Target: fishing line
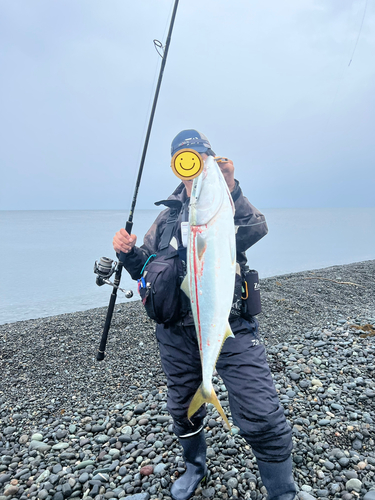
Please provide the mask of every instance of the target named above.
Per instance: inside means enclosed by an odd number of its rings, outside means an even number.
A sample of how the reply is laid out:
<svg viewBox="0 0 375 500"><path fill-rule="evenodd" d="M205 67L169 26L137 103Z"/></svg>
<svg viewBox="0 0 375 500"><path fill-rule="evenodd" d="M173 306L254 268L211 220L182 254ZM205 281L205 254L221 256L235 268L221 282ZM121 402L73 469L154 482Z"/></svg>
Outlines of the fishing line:
<svg viewBox="0 0 375 500"><path fill-rule="evenodd" d="M340 88L344 80L347 73L347 70L350 66L354 56L359 40L362 30L366 13L367 6L368 0L365 0L365 5L363 14L360 27L354 47L351 56L350 60L347 66L346 65L343 69L337 85L335 94L332 101L328 115L328 120L326 124L328 126L331 120L332 111L336 102L337 97L339 93Z"/></svg>
<svg viewBox="0 0 375 500"><path fill-rule="evenodd" d="M150 113L152 106L154 95L154 91L159 74L159 70L160 60L156 60L154 74L152 84L150 88L149 100L145 117L143 128L143 137L145 136L148 124L148 117ZM167 31L169 27L169 19L171 18L174 7L173 1L168 14L167 22L166 20L161 40L165 40L166 38ZM163 58L165 46L158 40L154 39L153 42L155 48L160 57ZM143 142L140 140L138 152L138 157L140 157L142 152L143 146ZM138 171L133 169L133 177L132 181L134 186ZM159 51L155 42L158 42Z"/></svg>
<svg viewBox="0 0 375 500"><path fill-rule="evenodd" d="M356 50L357 46L362 30L366 13L367 6L368 0L365 1L365 6L361 23L360 28L355 44L350 61L349 62L348 67L350 66Z"/></svg>
<svg viewBox="0 0 375 500"><path fill-rule="evenodd" d="M143 142L142 137L145 137L148 125L150 112L152 107L153 100L154 94L154 90L156 86L156 82L158 78L160 62L157 58L155 65L155 68L152 83L150 87L148 104L146 110L145 116L142 128L142 134L139 142L138 153L138 158L141 157L142 152L143 148ZM138 174L138 170L135 166L133 169L132 183L134 186Z"/></svg>
<svg viewBox="0 0 375 500"><path fill-rule="evenodd" d="M166 20L163 32L163 36L162 36L161 40L166 40L166 37L169 26L169 22L168 19L172 17L173 10L174 6L172 1L171 6L168 15L168 16L166 19Z"/></svg>

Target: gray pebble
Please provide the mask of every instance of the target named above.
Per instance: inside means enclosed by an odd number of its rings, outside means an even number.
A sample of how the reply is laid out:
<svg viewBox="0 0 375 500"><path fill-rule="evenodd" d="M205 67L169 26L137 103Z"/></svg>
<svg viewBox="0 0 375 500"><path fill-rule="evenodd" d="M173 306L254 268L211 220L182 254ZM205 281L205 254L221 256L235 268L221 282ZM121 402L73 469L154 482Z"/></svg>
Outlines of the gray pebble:
<svg viewBox="0 0 375 500"><path fill-rule="evenodd" d="M121 466L118 472L120 476L125 476L127 474L127 470L126 466L122 466L122 468Z"/></svg>
<svg viewBox="0 0 375 500"><path fill-rule="evenodd" d="M158 474L163 472L167 466L167 464L161 463L157 464L154 468L154 474Z"/></svg>
<svg viewBox="0 0 375 500"><path fill-rule="evenodd" d="M79 476L78 481L82 484L83 484L89 480L89 474L86 472L83 473Z"/></svg>
<svg viewBox="0 0 375 500"><path fill-rule="evenodd" d="M43 489L38 492L38 500L45 500L48 496L49 494L47 490L45 489Z"/></svg>
<svg viewBox="0 0 375 500"><path fill-rule="evenodd" d="M360 480L356 479L350 479L350 480L346 482L346 489L349 491L354 490L358 492L360 492L362 487L362 483Z"/></svg>
<svg viewBox="0 0 375 500"><path fill-rule="evenodd" d="M335 467L335 466L331 461L327 460L324 462L324 466L329 470L333 470Z"/></svg>
<svg viewBox="0 0 375 500"><path fill-rule="evenodd" d="M33 440L30 442L29 449L29 450L33 450L41 452L45 452L50 450L51 448L51 446L45 443L40 441Z"/></svg>
<svg viewBox="0 0 375 500"><path fill-rule="evenodd" d="M347 467L349 465L350 459L346 457L343 457L339 459L339 464L343 467Z"/></svg>
<svg viewBox="0 0 375 500"><path fill-rule="evenodd" d="M211 487L202 490L202 496L205 498L213 498L215 495L215 488Z"/></svg>
<svg viewBox="0 0 375 500"><path fill-rule="evenodd" d="M235 477L231 477L228 481L227 483L228 487L233 488L237 488L238 484L238 482L236 478Z"/></svg>
<svg viewBox="0 0 375 500"><path fill-rule="evenodd" d="M317 498L315 497L309 493L304 491L300 491L298 494L298 498L301 500L314 500Z"/></svg>
<svg viewBox="0 0 375 500"><path fill-rule="evenodd" d="M150 496L151 495L147 492L143 492L145 493L140 493L132 495L126 496L127 500L149 500Z"/></svg>

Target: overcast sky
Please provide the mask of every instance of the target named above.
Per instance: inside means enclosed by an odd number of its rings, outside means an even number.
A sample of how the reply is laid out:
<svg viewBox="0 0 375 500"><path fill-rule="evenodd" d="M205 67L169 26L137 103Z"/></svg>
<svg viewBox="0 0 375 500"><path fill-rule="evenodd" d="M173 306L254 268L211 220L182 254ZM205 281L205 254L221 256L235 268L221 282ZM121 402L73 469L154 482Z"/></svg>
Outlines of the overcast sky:
<svg viewBox="0 0 375 500"><path fill-rule="evenodd" d="M234 0L180 0L147 156L137 208L153 208L153 202L166 197L179 182L170 169L170 142L181 129L195 128L207 135L216 153L233 159L237 176L247 197L258 207L374 207L375 165L375 2L363 0ZM174 0L0 0L0 138L0 209L129 209L161 60L153 46L153 38L165 42ZM356 46L365 8L366 12L360 36Z"/></svg>

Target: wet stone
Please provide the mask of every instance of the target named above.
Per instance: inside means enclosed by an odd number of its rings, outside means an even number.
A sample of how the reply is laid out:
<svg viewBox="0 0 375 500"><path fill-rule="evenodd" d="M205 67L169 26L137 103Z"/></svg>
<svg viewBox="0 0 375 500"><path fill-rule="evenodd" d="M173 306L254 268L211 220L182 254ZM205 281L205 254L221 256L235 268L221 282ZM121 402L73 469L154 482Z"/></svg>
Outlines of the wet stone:
<svg viewBox="0 0 375 500"><path fill-rule="evenodd" d="M118 474L121 476L125 476L127 474L127 470L126 466L121 466L119 470L118 469Z"/></svg>
<svg viewBox="0 0 375 500"><path fill-rule="evenodd" d="M299 500L315 500L316 498L316 497L309 493L304 491L300 491L298 494L298 496Z"/></svg>
<svg viewBox="0 0 375 500"><path fill-rule="evenodd" d="M53 485L57 484L59 482L60 476L57 474L51 474L48 479L49 482Z"/></svg>
<svg viewBox="0 0 375 500"><path fill-rule="evenodd" d="M53 474L56 474L62 470L62 466L61 464L57 464L53 466L52 471Z"/></svg>
<svg viewBox="0 0 375 500"><path fill-rule="evenodd" d="M353 449L357 450L361 450L361 449L363 445L361 440L357 439L355 439L352 444Z"/></svg>
<svg viewBox="0 0 375 500"><path fill-rule="evenodd" d="M166 469L167 465L167 464L162 463L158 463L154 468L154 474L160 474Z"/></svg>
<svg viewBox="0 0 375 500"><path fill-rule="evenodd" d="M70 496L72 492L72 489L69 483L66 483L62 485L62 490L61 490L65 498Z"/></svg>
<svg viewBox="0 0 375 500"><path fill-rule="evenodd" d="M40 441L33 441L35 440L31 441L29 446L29 450L33 450L43 452L49 451L51 448L51 446L47 444Z"/></svg>
<svg viewBox="0 0 375 500"><path fill-rule="evenodd" d="M213 498L215 495L215 488L211 487L202 490L202 496L205 498Z"/></svg>
<svg viewBox="0 0 375 500"><path fill-rule="evenodd" d="M95 465L96 462L93 460L86 460L84 461L83 461L77 465L77 469L83 469L91 465Z"/></svg>
<svg viewBox="0 0 375 500"><path fill-rule="evenodd" d="M335 467L334 463L330 462L332 461L327 460L324 462L324 466L329 470L333 470Z"/></svg>
<svg viewBox="0 0 375 500"><path fill-rule="evenodd" d="M89 480L89 474L86 472L83 473L79 476L78 481L82 484L83 484Z"/></svg>
<svg viewBox="0 0 375 500"><path fill-rule="evenodd" d="M62 439L67 436L67 431L65 430L60 430L56 432L56 439L60 440L61 439Z"/></svg>
<svg viewBox="0 0 375 500"><path fill-rule="evenodd" d="M358 475L356 471L354 470L347 470L349 471L345 471L345 477L348 479L357 479L358 477Z"/></svg>
<svg viewBox="0 0 375 500"><path fill-rule="evenodd" d="M140 469L140 474L144 476L148 476L152 474L154 470L153 466L147 465Z"/></svg>
<svg viewBox="0 0 375 500"><path fill-rule="evenodd" d="M350 461L350 459L346 457L341 457L343 458L340 458L338 462L339 462L339 464L343 467L347 467L349 465Z"/></svg>
<svg viewBox="0 0 375 500"><path fill-rule="evenodd" d="M3 474L1 475L0 473L0 485L7 482L11 479L12 475L10 474Z"/></svg>
<svg viewBox="0 0 375 500"><path fill-rule="evenodd" d="M39 433L34 433L31 437L31 441L42 441L43 439L43 435Z"/></svg>
<svg viewBox="0 0 375 500"><path fill-rule="evenodd" d="M228 481L227 483L228 487L233 488L237 488L238 484L238 482L236 478L235 477L231 477Z"/></svg>
<svg viewBox="0 0 375 500"><path fill-rule="evenodd" d="M109 477L108 474L101 473L97 473L99 474L94 475L92 479L95 481L96 480L98 480L102 482L107 482L109 481Z"/></svg>
<svg viewBox="0 0 375 500"><path fill-rule="evenodd" d="M17 495L19 489L18 486L12 485L11 484L4 492L5 496L9 498L10 497Z"/></svg>
<svg viewBox="0 0 375 500"><path fill-rule="evenodd" d="M134 410L134 414L143 414L146 407L146 403L142 403L138 405Z"/></svg>
<svg viewBox="0 0 375 500"><path fill-rule="evenodd" d="M356 479L350 479L350 480L346 482L346 489L349 491L353 490L359 492L361 491L362 483L360 480Z"/></svg>
<svg viewBox="0 0 375 500"><path fill-rule="evenodd" d="M62 492L60 491L57 492L53 495L52 500L64 500L64 496Z"/></svg>
<svg viewBox="0 0 375 500"><path fill-rule="evenodd" d="M150 496L151 495L147 492L143 492L145 493L140 493L128 496L127 495L127 500L149 500ZM134 488L133 489L134 491Z"/></svg>
<svg viewBox="0 0 375 500"><path fill-rule="evenodd" d="M26 444L28 440L28 435L25 434L23 435L19 438L19 443L22 444Z"/></svg>
<svg viewBox="0 0 375 500"><path fill-rule="evenodd" d="M49 493L46 489L42 489L42 490L38 492L38 500L44 500L48 497Z"/></svg>
<svg viewBox="0 0 375 500"><path fill-rule="evenodd" d="M330 425L331 421L328 419L322 419L318 421L318 425L323 426L325 426Z"/></svg>
<svg viewBox="0 0 375 500"><path fill-rule="evenodd" d="M102 434L103 435L98 435L94 438L97 443L102 444L106 443L109 439L110 438L106 435Z"/></svg>

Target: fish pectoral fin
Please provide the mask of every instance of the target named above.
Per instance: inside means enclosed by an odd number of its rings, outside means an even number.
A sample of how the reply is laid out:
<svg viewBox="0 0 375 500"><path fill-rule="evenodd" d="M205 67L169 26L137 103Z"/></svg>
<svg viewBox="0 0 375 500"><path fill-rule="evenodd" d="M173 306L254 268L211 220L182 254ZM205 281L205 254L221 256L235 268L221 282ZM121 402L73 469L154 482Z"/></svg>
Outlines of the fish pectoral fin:
<svg viewBox="0 0 375 500"><path fill-rule="evenodd" d="M224 336L224 341L229 337L235 338L228 321L227 326Z"/></svg>
<svg viewBox="0 0 375 500"><path fill-rule="evenodd" d="M198 258L200 260L201 260L207 247L207 243L205 238L201 235L198 233L196 237L197 246Z"/></svg>
<svg viewBox="0 0 375 500"><path fill-rule="evenodd" d="M181 289L187 296L190 300L190 293L188 283L188 279L187 275L186 275L181 285Z"/></svg>
<svg viewBox="0 0 375 500"><path fill-rule="evenodd" d="M231 432L231 426L228 420L213 388L213 386L210 394L205 396L203 393L203 388L201 384L194 396L189 406L187 415L189 419L195 414L204 403L210 403L214 405L228 427Z"/></svg>

